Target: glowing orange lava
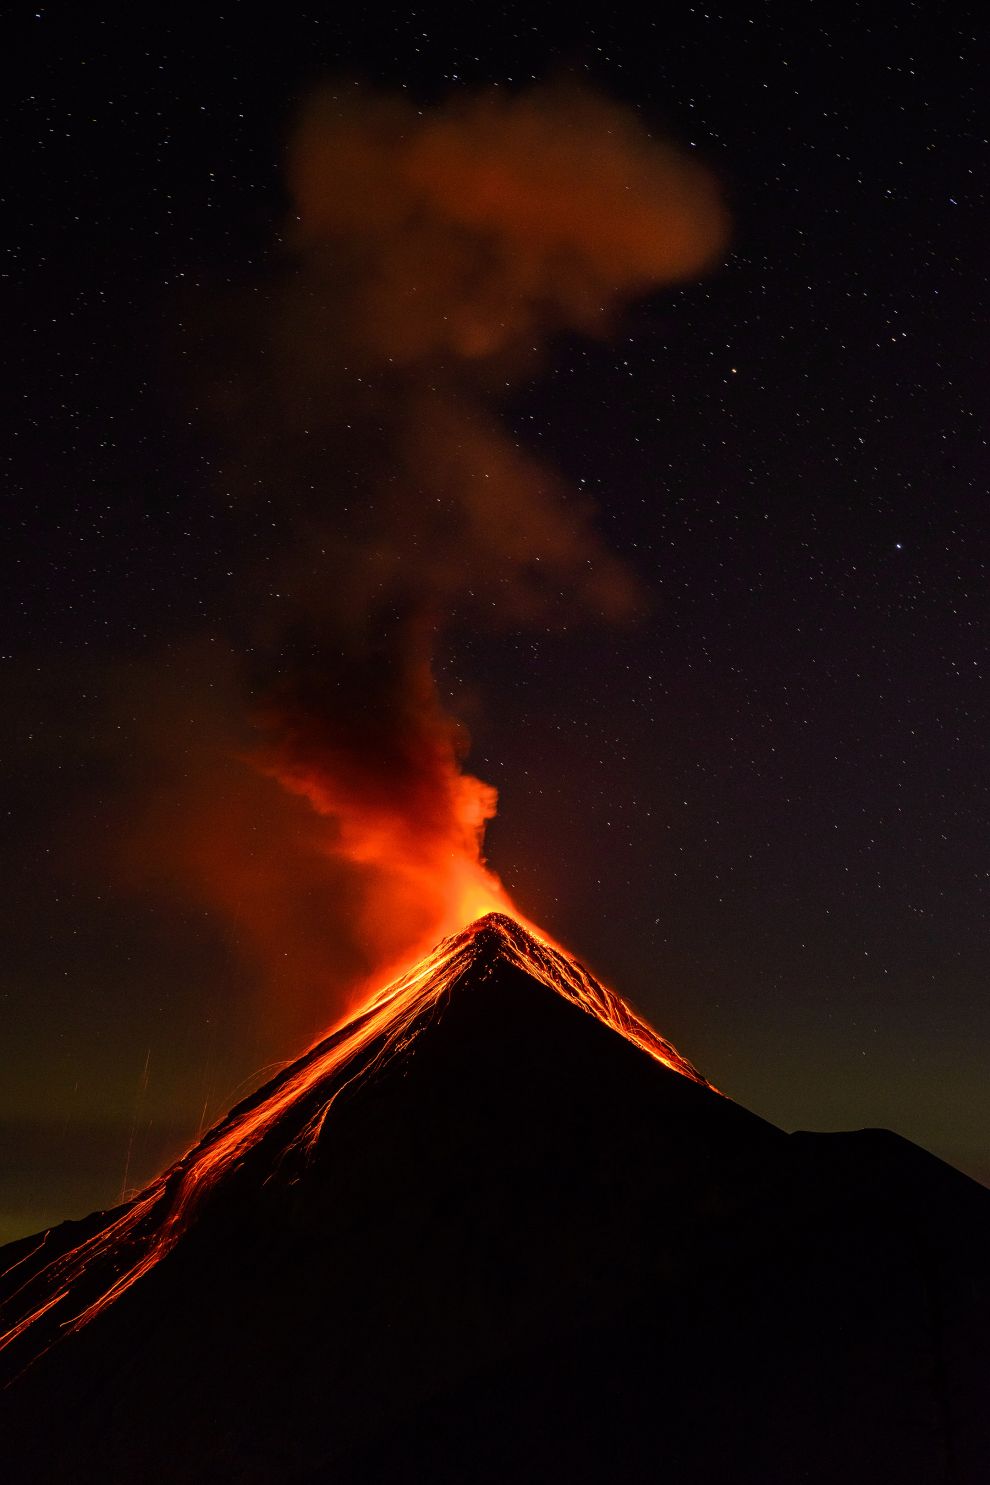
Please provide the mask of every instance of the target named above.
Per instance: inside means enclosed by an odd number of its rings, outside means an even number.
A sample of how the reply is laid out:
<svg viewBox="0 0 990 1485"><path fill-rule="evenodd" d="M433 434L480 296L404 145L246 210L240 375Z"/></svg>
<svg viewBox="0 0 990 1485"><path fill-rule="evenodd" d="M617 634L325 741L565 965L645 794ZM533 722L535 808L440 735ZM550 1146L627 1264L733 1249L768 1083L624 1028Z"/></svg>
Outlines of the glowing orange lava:
<svg viewBox="0 0 990 1485"><path fill-rule="evenodd" d="M508 915L491 911L443 942L411 969L384 989L357 1015L330 1033L253 1097L237 1107L178 1162L162 1174L101 1231L33 1273L7 1304L7 1329L0 1337L1 1350L55 1310L63 1335L77 1331L109 1307L170 1252L219 1183L239 1166L263 1138L272 1142L272 1165L292 1152L311 1153L339 1096L383 1067L430 1023L453 988L472 968L487 973L504 960L615 1031L667 1068L708 1087L704 1078L617 995L596 981L578 962Z"/></svg>

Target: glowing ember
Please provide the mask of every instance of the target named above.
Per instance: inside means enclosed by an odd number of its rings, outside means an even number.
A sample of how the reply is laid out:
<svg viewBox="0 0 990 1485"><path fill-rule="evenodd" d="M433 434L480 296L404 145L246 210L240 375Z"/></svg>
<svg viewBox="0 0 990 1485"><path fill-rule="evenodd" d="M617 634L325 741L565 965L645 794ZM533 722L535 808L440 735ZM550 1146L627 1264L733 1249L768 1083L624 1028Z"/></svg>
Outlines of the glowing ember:
<svg viewBox="0 0 990 1485"><path fill-rule="evenodd" d="M110 1224L75 1248L53 1259L13 1294L6 1308L8 1329L0 1338L1 1350L54 1310L63 1334L77 1331L118 1299L172 1250L214 1188L240 1165L262 1139L271 1142L273 1165L294 1151L306 1156L318 1143L325 1122L340 1094L376 1073L428 1026L452 988L474 967L486 975L497 962L504 960L606 1025L666 1067L708 1087L704 1078L618 996L600 984L579 963L509 916L492 911L442 943L413 968L382 990L362 1012L327 1036L253 1098L236 1108L183 1158L158 1178Z"/></svg>

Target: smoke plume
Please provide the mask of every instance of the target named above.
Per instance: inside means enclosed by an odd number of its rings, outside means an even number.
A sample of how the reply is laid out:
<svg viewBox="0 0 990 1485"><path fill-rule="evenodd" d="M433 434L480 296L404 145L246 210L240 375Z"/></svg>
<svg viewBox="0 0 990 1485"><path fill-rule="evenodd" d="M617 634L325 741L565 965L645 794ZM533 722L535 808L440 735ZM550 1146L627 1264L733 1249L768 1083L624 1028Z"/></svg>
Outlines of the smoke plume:
<svg viewBox="0 0 990 1485"><path fill-rule="evenodd" d="M235 738L237 703L216 704L214 685L186 690L182 725L203 712L206 747L187 738L166 807L171 825L157 847L157 863L221 912L276 992L308 992L322 1019L367 977L402 963L483 910L509 905L483 858L483 832L496 804L494 790L461 770L468 740L441 704L433 676L433 649L449 622L507 626L625 619L638 607L636 580L603 546L587 502L517 442L498 414L507 389L536 366L560 331L605 337L630 299L708 267L723 245L727 222L711 177L674 147L651 138L633 114L579 87L540 86L513 96L494 89L429 109L343 84L317 93L298 116L287 154L291 209L277 271L213 336L210 412L225 441L224 483L245 502L269 499L279 532L251 607L247 699L251 736Z"/></svg>

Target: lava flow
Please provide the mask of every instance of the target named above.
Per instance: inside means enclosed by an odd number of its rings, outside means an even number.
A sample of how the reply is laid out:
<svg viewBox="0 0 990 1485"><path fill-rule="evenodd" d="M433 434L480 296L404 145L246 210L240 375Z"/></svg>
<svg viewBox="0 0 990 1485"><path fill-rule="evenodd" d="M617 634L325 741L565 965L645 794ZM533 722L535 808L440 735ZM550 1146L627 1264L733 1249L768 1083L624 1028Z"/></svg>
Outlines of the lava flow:
<svg viewBox="0 0 990 1485"><path fill-rule="evenodd" d="M62 1334L73 1334L108 1308L170 1252L220 1182L233 1175L263 1140L269 1147L268 1166L275 1167L292 1154L305 1156L313 1150L340 1094L369 1078L410 1044L439 1012L454 986L472 971L484 977L502 959L616 1032L663 1065L706 1087L706 1080L618 996L595 980L578 962L506 915L492 912L442 942L418 964L381 991L364 1010L325 1037L256 1094L241 1104L96 1234L32 1272L31 1278L8 1297L1 1350L48 1316L53 1329L42 1338L43 1350Z"/></svg>

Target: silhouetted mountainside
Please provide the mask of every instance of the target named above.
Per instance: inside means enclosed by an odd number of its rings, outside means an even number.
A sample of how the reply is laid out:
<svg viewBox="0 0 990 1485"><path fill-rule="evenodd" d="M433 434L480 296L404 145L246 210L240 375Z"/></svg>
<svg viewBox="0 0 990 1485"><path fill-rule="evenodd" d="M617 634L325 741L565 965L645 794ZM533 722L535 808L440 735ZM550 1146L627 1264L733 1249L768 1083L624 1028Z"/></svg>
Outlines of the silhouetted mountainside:
<svg viewBox="0 0 990 1485"><path fill-rule="evenodd" d="M4 1478L10 1482L509 1482L827 1482L974 1485L989 1478L990 1193L893 1134L786 1135L715 1093L659 1039L645 1051L641 1022L620 1033L625 1008L581 971L504 920L488 919L448 943L356 1034L346 1028L281 1074L132 1206L2 1250L5 1328L30 1321L0 1356L13 1380L0 1401Z"/></svg>

